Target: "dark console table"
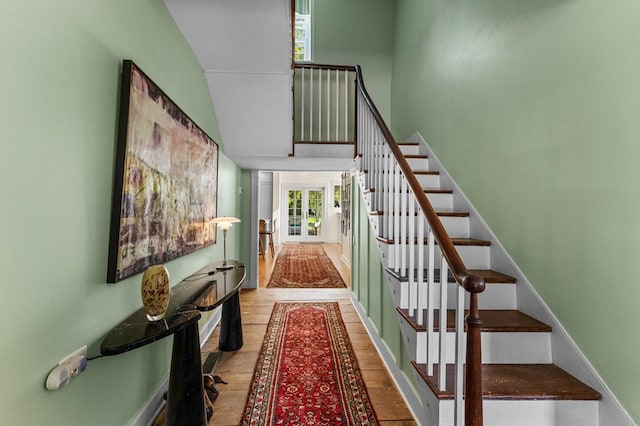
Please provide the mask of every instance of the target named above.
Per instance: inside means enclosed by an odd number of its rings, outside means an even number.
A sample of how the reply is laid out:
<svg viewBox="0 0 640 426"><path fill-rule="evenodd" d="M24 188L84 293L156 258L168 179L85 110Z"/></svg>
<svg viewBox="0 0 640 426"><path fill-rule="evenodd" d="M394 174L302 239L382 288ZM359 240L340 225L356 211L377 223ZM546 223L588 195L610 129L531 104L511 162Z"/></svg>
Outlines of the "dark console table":
<svg viewBox="0 0 640 426"><path fill-rule="evenodd" d="M211 310L222 304L222 314L219 344L220 349L224 351L232 351L240 349L243 344L239 289L246 277L244 264L237 261L226 261L233 268L220 272L216 268L221 262L204 267L172 288L170 303L165 319L157 321L149 321L141 308L115 327L101 342L101 355L117 355L151 343L170 335L174 334L167 404L167 414L166 425L206 426L207 422L205 408L198 321L201 316L201 311Z"/></svg>

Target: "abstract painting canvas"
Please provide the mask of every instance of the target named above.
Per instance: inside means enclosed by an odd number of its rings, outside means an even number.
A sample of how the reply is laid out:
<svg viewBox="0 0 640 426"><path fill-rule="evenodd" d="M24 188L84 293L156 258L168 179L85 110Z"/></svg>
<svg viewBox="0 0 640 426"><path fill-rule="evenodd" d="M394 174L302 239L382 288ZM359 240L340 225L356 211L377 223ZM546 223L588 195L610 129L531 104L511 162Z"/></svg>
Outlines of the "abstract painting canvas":
<svg viewBox="0 0 640 426"><path fill-rule="evenodd" d="M217 214L218 145L187 116L171 99L130 60L124 60L123 65L119 125L111 221L107 282L113 283L140 272L152 265L162 263L215 243L215 226L211 221Z"/></svg>

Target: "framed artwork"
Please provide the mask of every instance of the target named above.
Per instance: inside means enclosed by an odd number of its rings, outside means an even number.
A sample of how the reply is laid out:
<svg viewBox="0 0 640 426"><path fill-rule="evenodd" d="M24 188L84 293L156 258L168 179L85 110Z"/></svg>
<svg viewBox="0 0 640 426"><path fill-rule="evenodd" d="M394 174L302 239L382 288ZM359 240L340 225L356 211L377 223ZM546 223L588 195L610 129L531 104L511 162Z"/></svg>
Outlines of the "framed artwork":
<svg viewBox="0 0 640 426"><path fill-rule="evenodd" d="M113 283L145 270L148 266L163 263L215 243L216 238L215 225L211 222L217 215L218 145L185 114L165 93L130 60L123 61L119 120L109 246L107 282Z"/></svg>

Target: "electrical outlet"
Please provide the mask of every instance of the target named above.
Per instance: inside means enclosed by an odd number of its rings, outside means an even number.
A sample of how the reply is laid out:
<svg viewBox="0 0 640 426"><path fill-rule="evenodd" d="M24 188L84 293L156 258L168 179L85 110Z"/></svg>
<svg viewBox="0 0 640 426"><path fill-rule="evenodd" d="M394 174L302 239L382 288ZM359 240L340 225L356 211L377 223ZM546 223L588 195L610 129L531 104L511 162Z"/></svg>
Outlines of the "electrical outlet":
<svg viewBox="0 0 640 426"><path fill-rule="evenodd" d="M87 363L87 347L85 344L84 346L75 351L60 361L56 367L49 373L45 385L48 390L57 390L67 385L71 379L79 374L86 369Z"/></svg>
<svg viewBox="0 0 640 426"><path fill-rule="evenodd" d="M59 366L63 364L67 363L72 359L79 356L86 358L87 354L87 346L85 345L80 348L63 359L58 363Z"/></svg>

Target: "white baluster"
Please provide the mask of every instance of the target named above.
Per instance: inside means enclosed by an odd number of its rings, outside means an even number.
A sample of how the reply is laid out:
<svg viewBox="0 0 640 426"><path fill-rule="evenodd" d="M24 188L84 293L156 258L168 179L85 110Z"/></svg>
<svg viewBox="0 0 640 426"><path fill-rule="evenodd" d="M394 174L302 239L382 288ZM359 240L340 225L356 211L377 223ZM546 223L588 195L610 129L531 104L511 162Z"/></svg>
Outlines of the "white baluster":
<svg viewBox="0 0 640 426"><path fill-rule="evenodd" d="M314 140L313 132L314 106L314 72L313 68L310 68L310 93L309 110L310 108L309 114L310 118L309 137L309 142Z"/></svg>
<svg viewBox="0 0 640 426"><path fill-rule="evenodd" d="M431 353L431 349L435 345L434 338L434 320L435 302L434 298L435 278L434 270L435 256L435 250L434 235L430 228L428 230L428 249L427 272L427 316L426 320L427 324L427 374L432 377L433 373L433 368L435 361Z"/></svg>
<svg viewBox="0 0 640 426"><path fill-rule="evenodd" d="M405 220L408 222L408 251L409 263L408 268L409 290L409 315L414 317L417 306L417 284L415 280L415 257L416 245L417 243L415 239L415 198L413 195L413 190L408 195L408 213Z"/></svg>
<svg viewBox="0 0 640 426"><path fill-rule="evenodd" d="M331 115L330 110L331 106L330 91L331 85L330 70L328 69L326 70L327 88L327 125L326 129L327 133L326 141L331 141L330 130L330 125Z"/></svg>
<svg viewBox="0 0 640 426"><path fill-rule="evenodd" d="M345 88L345 94L344 99L345 97L344 111L345 115L344 120L344 129L345 141L348 140L348 125L349 121L348 117L349 105L349 93L350 93L349 89L348 78L349 72L345 72L344 74ZM361 102L360 106L364 105Z"/></svg>
<svg viewBox="0 0 640 426"><path fill-rule="evenodd" d="M385 143L383 152L384 158L384 186L383 188L384 196L383 215L381 219L380 217L381 231L380 235L385 238L389 238L389 220L391 208L390 203L391 198L390 194L392 183L392 175L390 166L391 162L389 157L390 153L389 146Z"/></svg>
<svg viewBox="0 0 640 426"><path fill-rule="evenodd" d="M394 244L393 248L394 252L394 267L396 272L400 273L400 242L402 237L400 230L400 202L402 189L400 183L400 172L398 163L394 160L394 218L393 234L394 236Z"/></svg>
<svg viewBox="0 0 640 426"><path fill-rule="evenodd" d="M306 113L305 102L305 68L302 68L301 71L301 140L304 141L305 127L305 111Z"/></svg>
<svg viewBox="0 0 640 426"><path fill-rule="evenodd" d="M322 81L322 71L323 70L319 69L318 76L318 137L317 141L323 140L322 139L322 97L323 88Z"/></svg>
<svg viewBox="0 0 640 426"><path fill-rule="evenodd" d="M401 172L401 193L400 220L401 227L400 232L400 244L401 276L407 276L407 190L408 192L406 177Z"/></svg>
<svg viewBox="0 0 640 426"><path fill-rule="evenodd" d="M455 398L455 425L464 425L463 381L464 377L465 352L464 347L465 334L464 329L464 317L465 313L464 308L465 291L463 287L456 283L457 293L457 303L455 315L456 340L455 355L456 360L455 373L455 388L454 392Z"/></svg>
<svg viewBox="0 0 640 426"><path fill-rule="evenodd" d="M335 105L335 139L336 141L340 141L339 134L339 111L340 95L339 72L339 70L336 70L335 75L336 87L335 100L336 98Z"/></svg>
<svg viewBox="0 0 640 426"><path fill-rule="evenodd" d="M439 389L442 391L446 389L446 357L447 353L446 346L447 324L447 285L448 265L446 259L442 257L440 272L440 300L439 323L439 381Z"/></svg>
<svg viewBox="0 0 640 426"><path fill-rule="evenodd" d="M424 325L424 305L422 300L425 290L424 274L425 252L424 248L425 230L425 221L422 209L418 206L417 214L416 218L417 222L417 242L418 240L417 266L417 325Z"/></svg>

